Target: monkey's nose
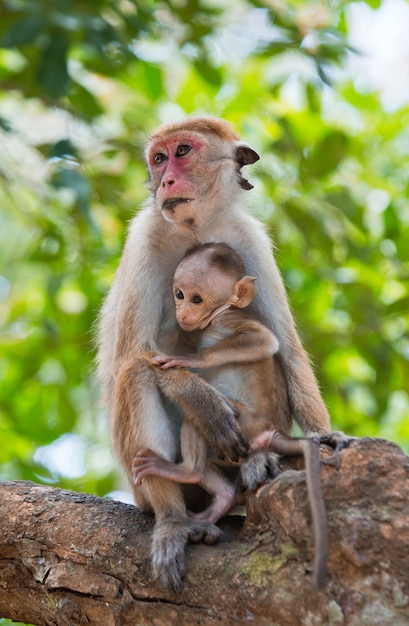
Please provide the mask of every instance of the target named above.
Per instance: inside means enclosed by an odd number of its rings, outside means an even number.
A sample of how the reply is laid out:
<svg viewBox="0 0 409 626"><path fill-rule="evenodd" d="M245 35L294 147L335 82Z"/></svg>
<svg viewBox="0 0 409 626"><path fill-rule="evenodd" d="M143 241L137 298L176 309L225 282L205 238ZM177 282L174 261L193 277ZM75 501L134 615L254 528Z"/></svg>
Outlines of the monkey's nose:
<svg viewBox="0 0 409 626"><path fill-rule="evenodd" d="M162 183L162 188L169 187L173 186L175 182L173 178L169 178L171 179L165 179Z"/></svg>

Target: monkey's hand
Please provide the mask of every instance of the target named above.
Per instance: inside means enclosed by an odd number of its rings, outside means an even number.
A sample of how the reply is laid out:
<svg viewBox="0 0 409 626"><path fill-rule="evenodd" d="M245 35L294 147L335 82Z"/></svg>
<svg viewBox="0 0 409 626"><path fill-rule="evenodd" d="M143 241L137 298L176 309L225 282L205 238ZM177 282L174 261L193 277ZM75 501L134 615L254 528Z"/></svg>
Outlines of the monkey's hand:
<svg viewBox="0 0 409 626"><path fill-rule="evenodd" d="M265 450L252 451L247 459L242 463L240 470L240 486L245 489L255 490L260 485L267 482L267 480L272 479L279 475L281 470L279 464L279 457L276 453L263 449Z"/></svg>
<svg viewBox="0 0 409 626"><path fill-rule="evenodd" d="M227 399L221 396L222 401L217 417L212 423L208 422L205 436L211 448L215 451L219 458L235 464L240 463L249 456L249 442L243 434L240 427L237 419L239 414L234 404ZM222 412L223 404L226 412Z"/></svg>
<svg viewBox="0 0 409 626"><path fill-rule="evenodd" d="M178 367L197 368L204 367L203 360L199 354L195 354L182 356L176 356L166 355L162 354L154 357L150 360L152 364L157 365L161 365L162 369L168 369L174 367Z"/></svg>
<svg viewBox="0 0 409 626"><path fill-rule="evenodd" d="M340 431L334 431L327 434L318 436L318 442L327 445L332 448L334 452L338 452L348 447L357 437L351 437L346 435ZM316 439L316 437L313 438Z"/></svg>
<svg viewBox="0 0 409 626"><path fill-rule="evenodd" d="M204 402L199 404L197 413L189 416L191 421L207 442L210 447L218 458L229 462L236 463L248 457L249 444L247 440L244 436L237 420L238 413L236 407L226 398L221 394L213 389L214 396L207 396ZM206 420L203 420L203 410L204 406L207 410ZM218 401L213 403L212 400Z"/></svg>
<svg viewBox="0 0 409 626"><path fill-rule="evenodd" d="M196 374L186 369L178 368L170 368L165 371L160 367L153 367L159 389L165 397L172 401L180 408L185 420L189 421L200 433L216 455L236 461L240 458L246 458L248 451L248 443L242 433L237 420L237 411L224 395L210 385Z"/></svg>

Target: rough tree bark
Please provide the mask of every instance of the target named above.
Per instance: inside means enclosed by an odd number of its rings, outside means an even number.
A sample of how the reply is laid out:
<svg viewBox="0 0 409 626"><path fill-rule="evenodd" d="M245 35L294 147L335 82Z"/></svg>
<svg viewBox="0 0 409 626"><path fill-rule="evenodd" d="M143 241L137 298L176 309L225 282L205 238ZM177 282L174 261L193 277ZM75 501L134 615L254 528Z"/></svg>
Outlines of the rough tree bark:
<svg viewBox="0 0 409 626"><path fill-rule="evenodd" d="M151 580L149 550L153 520L129 505L24 482L0 483L0 616L38 625L148 626L203 626L249 624L260 626L401 626L409 624L409 457L395 444L383 440L362 439L356 441L346 450L324 459L321 472L330 528L329 572L324 590L312 591L310 569L313 555L312 532L307 503L304 471L289 470L248 498L247 518L231 517L223 521L225 540L216 546L192 545L187 548L187 573L182 591L171 595Z"/></svg>

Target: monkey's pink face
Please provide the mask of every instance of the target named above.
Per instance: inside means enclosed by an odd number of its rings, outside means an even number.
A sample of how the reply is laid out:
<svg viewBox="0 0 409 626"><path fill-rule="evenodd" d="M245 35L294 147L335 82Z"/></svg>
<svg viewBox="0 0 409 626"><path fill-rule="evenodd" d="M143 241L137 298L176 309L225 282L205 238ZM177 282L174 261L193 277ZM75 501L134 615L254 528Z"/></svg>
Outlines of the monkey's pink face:
<svg viewBox="0 0 409 626"><path fill-rule="evenodd" d="M214 178L209 171L211 158L209 146L204 137L198 133L190 132L179 132L175 134L153 143L148 152L148 161L151 178L150 187L155 195L156 205L160 208L165 219L169 221L178 223L182 222L194 227L200 227L203 213L200 209L200 204L209 194L214 182Z"/></svg>

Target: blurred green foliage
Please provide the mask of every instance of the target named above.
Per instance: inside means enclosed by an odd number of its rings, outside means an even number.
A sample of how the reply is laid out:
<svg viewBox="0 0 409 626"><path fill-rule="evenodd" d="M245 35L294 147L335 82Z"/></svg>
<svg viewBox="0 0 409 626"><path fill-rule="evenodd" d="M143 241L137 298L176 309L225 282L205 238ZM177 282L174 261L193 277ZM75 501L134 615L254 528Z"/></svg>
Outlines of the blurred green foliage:
<svg viewBox="0 0 409 626"><path fill-rule="evenodd" d="M112 280L122 248L127 224L146 197L142 149L146 136L160 122L190 114L212 113L232 121L240 133L263 157L248 175L256 188L249 195L250 209L264 222L271 233L302 339L313 360L322 391L331 413L334 427L355 435L384 436L409 449L409 341L408 337L409 219L409 107L385 113L375 92L360 93L341 69L350 53L345 12L350 2L314 3L278 0L262 3L255 0L177 0L157 2L153 0L3 0L0 4L0 344L0 479L29 479L104 495L119 485L111 455L105 418L100 410L93 370L93 329L103 297Z"/></svg>

